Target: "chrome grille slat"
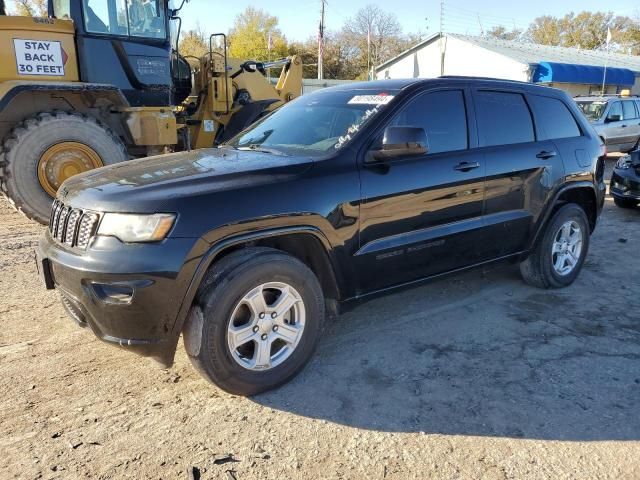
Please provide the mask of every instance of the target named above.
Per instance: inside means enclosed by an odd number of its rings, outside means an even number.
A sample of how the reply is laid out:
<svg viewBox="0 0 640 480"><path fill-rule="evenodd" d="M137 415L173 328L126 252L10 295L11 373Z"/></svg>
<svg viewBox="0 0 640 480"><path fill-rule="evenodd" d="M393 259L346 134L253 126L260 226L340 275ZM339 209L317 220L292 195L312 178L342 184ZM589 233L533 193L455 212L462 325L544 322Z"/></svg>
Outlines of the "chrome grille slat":
<svg viewBox="0 0 640 480"><path fill-rule="evenodd" d="M64 236L66 224L66 220L68 216L70 209L69 207L63 207L59 216L58 224L56 230L56 234L55 238L62 243L64 240Z"/></svg>
<svg viewBox="0 0 640 480"><path fill-rule="evenodd" d="M75 247L85 249L95 233L100 216L94 212L87 212L67 206L58 200L55 200L52 205L49 228L52 237L57 241L71 247Z"/></svg>
<svg viewBox="0 0 640 480"><path fill-rule="evenodd" d="M59 200L55 200L52 205L52 207L50 217L49 229L51 233L53 233L55 224L54 220L57 213L57 209L59 208L60 204Z"/></svg>
<svg viewBox="0 0 640 480"><path fill-rule="evenodd" d="M52 234L54 238L57 238L57 234L59 226L61 214L63 209L64 208L62 204L60 204L57 209L56 214L55 212L54 224Z"/></svg>
<svg viewBox="0 0 640 480"><path fill-rule="evenodd" d="M67 225L66 229L64 242L69 246L73 247L75 245L76 237L76 228L78 224L78 221L83 213L77 209L73 209L69 215L67 221Z"/></svg>
<svg viewBox="0 0 640 480"><path fill-rule="evenodd" d="M85 213L82 217L78 231L76 245L81 248L86 248L91 238L95 232L95 228L97 224L99 217L96 213Z"/></svg>

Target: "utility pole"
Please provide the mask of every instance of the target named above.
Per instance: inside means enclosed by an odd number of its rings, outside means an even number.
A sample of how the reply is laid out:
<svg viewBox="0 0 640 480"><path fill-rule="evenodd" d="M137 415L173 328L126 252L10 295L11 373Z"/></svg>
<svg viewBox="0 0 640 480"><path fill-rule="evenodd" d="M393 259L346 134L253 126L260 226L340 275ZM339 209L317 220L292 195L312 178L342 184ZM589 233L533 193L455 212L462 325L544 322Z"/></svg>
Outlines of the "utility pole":
<svg viewBox="0 0 640 480"><path fill-rule="evenodd" d="M323 79L323 65L324 43L325 19L325 10L326 0L321 0L321 15L318 34L318 79L321 80Z"/></svg>

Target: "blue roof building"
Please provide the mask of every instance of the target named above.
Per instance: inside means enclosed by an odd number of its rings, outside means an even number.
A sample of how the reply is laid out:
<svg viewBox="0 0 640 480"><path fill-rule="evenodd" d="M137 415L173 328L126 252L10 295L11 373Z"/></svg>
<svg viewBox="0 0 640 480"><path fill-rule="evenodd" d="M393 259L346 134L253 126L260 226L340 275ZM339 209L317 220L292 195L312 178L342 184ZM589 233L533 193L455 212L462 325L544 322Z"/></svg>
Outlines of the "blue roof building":
<svg viewBox="0 0 640 480"><path fill-rule="evenodd" d="M573 95L585 95L599 93L605 80L605 93L619 93L624 90L640 95L640 56L581 49L549 46L493 38L454 34L438 34L431 36L405 52L375 68L374 74L376 78L431 78L444 75L484 76L539 83L564 89Z"/></svg>

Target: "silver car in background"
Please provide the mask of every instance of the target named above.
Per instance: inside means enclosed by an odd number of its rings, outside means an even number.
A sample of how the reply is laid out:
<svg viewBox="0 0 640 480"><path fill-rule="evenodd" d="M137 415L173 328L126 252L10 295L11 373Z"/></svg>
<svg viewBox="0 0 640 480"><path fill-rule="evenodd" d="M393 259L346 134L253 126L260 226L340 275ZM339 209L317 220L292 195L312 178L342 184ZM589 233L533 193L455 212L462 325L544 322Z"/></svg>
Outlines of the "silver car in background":
<svg viewBox="0 0 640 480"><path fill-rule="evenodd" d="M627 152L639 147L640 141L640 97L634 96L623 97L619 96L586 96L574 98L583 113L594 127L606 146L608 152Z"/></svg>

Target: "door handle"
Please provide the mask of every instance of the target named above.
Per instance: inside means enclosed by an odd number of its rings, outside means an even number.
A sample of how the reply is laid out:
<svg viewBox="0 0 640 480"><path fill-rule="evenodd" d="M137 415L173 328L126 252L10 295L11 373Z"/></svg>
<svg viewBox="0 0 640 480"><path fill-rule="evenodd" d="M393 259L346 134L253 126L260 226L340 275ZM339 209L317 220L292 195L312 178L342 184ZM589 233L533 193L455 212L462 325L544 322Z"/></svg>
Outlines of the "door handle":
<svg viewBox="0 0 640 480"><path fill-rule="evenodd" d="M628 125L624 124L620 126L622 128L626 128L627 126Z"/></svg>
<svg viewBox="0 0 640 480"><path fill-rule="evenodd" d="M454 170L465 172L469 171L473 169L481 167L479 166L481 165L477 162L462 162L456 166L455 165Z"/></svg>
<svg viewBox="0 0 640 480"><path fill-rule="evenodd" d="M536 156L537 158L542 159L548 159L553 157L557 155L557 152L553 151L540 151Z"/></svg>

